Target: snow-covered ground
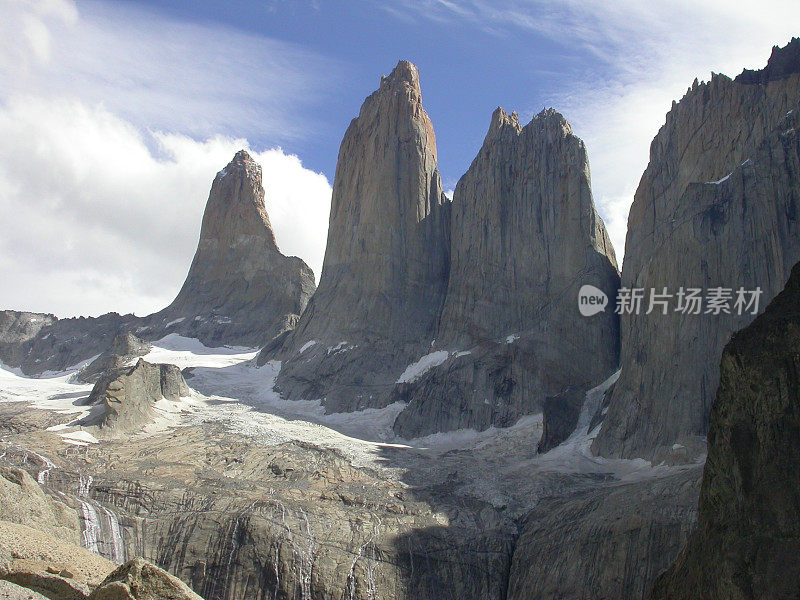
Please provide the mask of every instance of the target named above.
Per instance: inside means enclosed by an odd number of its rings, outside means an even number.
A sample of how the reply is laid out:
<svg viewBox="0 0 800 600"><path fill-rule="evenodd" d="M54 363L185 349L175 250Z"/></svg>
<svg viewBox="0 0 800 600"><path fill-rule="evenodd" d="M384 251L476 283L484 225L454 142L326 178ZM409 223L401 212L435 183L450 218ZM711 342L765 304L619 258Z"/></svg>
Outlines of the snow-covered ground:
<svg viewBox="0 0 800 600"><path fill-rule="evenodd" d="M312 442L342 451L357 464L373 463L385 448L403 448L428 455L442 456L452 451L472 453L476 456L496 457L510 469L572 473L614 473L623 478L657 476L659 472L644 461L612 461L592 456L589 446L599 430L589 432L589 424L605 393L618 377L618 372L588 393L575 432L562 444L544 455L536 455L535 449L542 432L542 415L525 416L510 428L491 428L485 431L464 430L436 434L413 440L396 439L391 426L404 405L398 402L381 409L370 409L349 413L326 414L320 401L285 401L273 388L281 363L275 361L256 367L257 349L238 347L208 348L197 340L171 334L155 343L144 359L156 363L168 363L193 370L187 381L196 393L177 402L162 401L155 406L159 416L143 433L154 434L176 426L218 423L233 433L254 438L267 445L299 440ZM41 378L28 378L0 363L0 402L29 401L37 408L73 415L69 423L50 428L70 444L97 443L94 430L79 427L78 422L98 408L82 406L93 386L75 382L73 375L83 364L59 374ZM409 367L400 379L410 380L450 358L447 351L439 351L427 355Z"/></svg>

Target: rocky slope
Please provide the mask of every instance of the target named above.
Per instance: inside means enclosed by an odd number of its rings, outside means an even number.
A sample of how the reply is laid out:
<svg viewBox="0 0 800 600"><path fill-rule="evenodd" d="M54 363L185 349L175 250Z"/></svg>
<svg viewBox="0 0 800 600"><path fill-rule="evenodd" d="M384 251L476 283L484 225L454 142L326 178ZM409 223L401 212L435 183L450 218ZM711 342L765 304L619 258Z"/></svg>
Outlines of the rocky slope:
<svg viewBox="0 0 800 600"><path fill-rule="evenodd" d="M697 520L697 506L701 469L695 467L659 480L638 482L583 491L563 497L545 499L527 516L516 544L511 569L507 600L574 598L592 598L601 599L644 598L656 576L666 568L688 538Z"/></svg>
<svg viewBox="0 0 800 600"><path fill-rule="evenodd" d="M651 597L655 599L742 599L795 598L800 595L800 563L796 560L800 549L800 495L800 346L800 266L795 266L786 288L750 326L735 334L724 350L720 367L721 379L712 412L708 441L708 458L703 476L699 507L699 524L677 561L658 581Z"/></svg>
<svg viewBox="0 0 800 600"><path fill-rule="evenodd" d="M152 347L149 343L138 338L129 332L125 332L115 337L110 348L103 352L97 358L76 374L76 379L81 382L88 383L94 383L102 376L110 371L118 371L134 361L139 357L147 354Z"/></svg>
<svg viewBox="0 0 800 600"><path fill-rule="evenodd" d="M52 315L14 311L2 311L0 322L11 323L9 328L0 326L0 359L7 365L20 368L26 375L38 375L48 371L58 372L90 360L108 349L122 328L137 321L135 316L110 313L96 317L84 317L59 319Z"/></svg>
<svg viewBox="0 0 800 600"><path fill-rule="evenodd" d="M582 285L592 285L614 298L619 282L614 253L603 223L593 205L586 148L563 117L552 109L544 110L523 128L516 117L497 108L480 152L456 187L452 203L450 277L432 351L450 350L451 358L412 381L399 384L393 397L410 403L394 425L396 433L408 437L463 428L485 429L491 425L511 426L521 415L540 412L546 400L568 403L570 394L581 401L585 392L616 370L618 359L618 318L611 309L589 318L580 315L577 303L578 291ZM565 438L574 428L577 412L562 427Z"/></svg>
<svg viewBox="0 0 800 600"><path fill-rule="evenodd" d="M315 288L313 272L300 258L283 256L279 251L266 209L261 167L242 149L214 180L203 217L198 248L182 288L170 306L147 319L149 328L158 329L172 323L170 331L197 338L210 347L228 344L255 346L264 344L291 324L304 309ZM145 335L152 336L153 331L143 331Z"/></svg>
<svg viewBox="0 0 800 600"><path fill-rule="evenodd" d="M764 72L745 72L734 80L715 74L709 83L695 84L667 115L667 120L652 143L650 161L640 183L630 213L622 286L677 294L680 288L701 288L704 296L714 287L732 289L731 314L683 314L675 312L678 298L672 298L668 314L647 313L647 297L640 314L622 315L622 373L594 449L599 455L669 459L674 448L695 447L700 453L717 384L719 356L731 333L753 320L753 314L738 315L734 305L736 290L761 288L760 309L783 288L791 268L800 257L800 232L797 201L800 196L800 154L797 131L800 102L800 39L795 39L784 49L775 49Z"/></svg>
<svg viewBox="0 0 800 600"><path fill-rule="evenodd" d="M433 126L423 108L417 67L402 60L389 76L382 78L379 89L366 99L357 118L352 121L341 144L334 182L327 247L319 287L295 330L283 345L284 366L277 384L286 396L293 399L323 399L328 410L336 411L383 406L389 402L389 393L400 372L431 343L447 284L449 204L442 191Z"/></svg>

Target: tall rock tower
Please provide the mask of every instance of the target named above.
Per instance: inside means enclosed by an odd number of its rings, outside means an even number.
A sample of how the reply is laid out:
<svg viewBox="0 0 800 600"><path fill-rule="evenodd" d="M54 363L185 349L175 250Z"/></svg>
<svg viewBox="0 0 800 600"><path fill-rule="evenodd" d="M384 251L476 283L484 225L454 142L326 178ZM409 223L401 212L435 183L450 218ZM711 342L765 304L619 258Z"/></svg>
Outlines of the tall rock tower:
<svg viewBox="0 0 800 600"><path fill-rule="evenodd" d="M682 289L699 289L705 298L712 289L735 291L761 289L761 309L782 289L800 255L800 152L797 129L800 106L800 37L783 48L775 48L765 70L745 71L734 80L715 73L707 84L695 82L681 101L673 106L651 146L649 164L643 175L630 211L621 286L676 294ZM740 315L731 301L728 312L709 313L706 305L699 314L676 312L677 298L668 314L639 312L622 316L621 376L613 391L607 416L592 449L605 457L642 457L659 462L676 453L692 458L702 453L711 405L719 380L719 360L730 335L755 318L748 310Z"/></svg>
<svg viewBox="0 0 800 600"><path fill-rule="evenodd" d="M452 203L450 279L433 350L446 352L449 357L414 380L397 386L396 398L410 402L395 422L395 431L406 438L460 428L485 429L492 425L511 426L520 416L545 410L546 444L555 444L574 428L585 390L601 382L616 370L618 359L618 319L611 307L587 318L578 311L578 292L583 285L592 285L613 300L619 283L614 250L592 200L587 149L561 114L552 109L544 110L522 128L516 114L496 109L482 148L456 187Z"/></svg>
<svg viewBox="0 0 800 600"><path fill-rule="evenodd" d="M261 167L243 150L236 153L233 159L214 179L203 217L198 247L184 284L172 304L147 319L154 329L165 327L165 322L172 324L164 330L197 338L209 345L230 344L261 345L295 323L315 289L313 272L300 258L285 256L279 251L266 209Z"/></svg>
<svg viewBox="0 0 800 600"><path fill-rule="evenodd" d="M334 182L328 239L320 285L296 329L284 343L281 353L284 363L277 384L284 396L295 399L323 399L329 411L345 411L388 404L391 387L410 359L431 344L447 285L448 269L449 203L443 193L437 165L436 141L431 122L423 108L417 67L402 60L388 76L382 78L379 89L366 99L357 118L352 121L341 144Z"/></svg>

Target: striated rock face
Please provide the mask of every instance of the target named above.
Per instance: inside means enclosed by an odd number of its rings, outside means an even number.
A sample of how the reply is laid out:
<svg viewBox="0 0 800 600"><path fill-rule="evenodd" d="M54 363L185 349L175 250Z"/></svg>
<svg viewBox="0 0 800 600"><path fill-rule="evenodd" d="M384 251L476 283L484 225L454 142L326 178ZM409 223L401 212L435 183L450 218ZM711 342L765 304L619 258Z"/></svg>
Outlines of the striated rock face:
<svg viewBox="0 0 800 600"><path fill-rule="evenodd" d="M213 183L203 218L199 244L184 285L171 305L147 320L153 328L165 327L170 331L197 338L207 345L233 344L254 346L265 343L280 332L286 320L302 312L315 289L313 272L300 258L281 255L266 210L261 168L245 151L239 151L228 165L218 173Z"/></svg>
<svg viewBox="0 0 800 600"><path fill-rule="evenodd" d="M783 49L776 49L767 68L761 72L745 72L735 80L715 74L709 83L695 84L667 116L667 120L652 143L650 161L639 186L630 213L622 287L677 291L682 287L707 289L719 287L750 290L761 287L761 308L783 288L791 268L800 257L800 228L797 223L800 193L800 151L797 132L800 103L800 38ZM659 461L669 456L673 447L694 445L707 432L709 411L718 381L718 359L731 333L752 321L753 314L737 315L731 301L732 314L648 314L622 316L622 374L616 386L604 424L592 449L603 456L644 457Z"/></svg>
<svg viewBox="0 0 800 600"><path fill-rule="evenodd" d="M140 431L144 426L153 422L158 418L159 414L156 404L162 400L177 401L191 393L178 367L170 364L151 364L140 358L135 366L109 371L99 378L90 395L89 400L93 404L103 403L104 409L97 423L107 436Z"/></svg>
<svg viewBox="0 0 800 600"><path fill-rule="evenodd" d="M563 117L552 109L544 110L523 128L515 116L496 109L481 151L456 187L452 204L450 277L442 313L438 323L434 350L448 349L454 357L427 372L412 384L403 383L395 389L395 399L410 402L395 424L395 432L406 437L468 427L482 430L492 425L512 425L520 415L539 412L547 398L559 397L572 387L577 398L616 370L618 359L618 319L611 309L589 318L580 315L577 300L580 287L589 283L613 299L619 283L614 252L603 224L593 205L586 148ZM572 411L574 418L561 429L571 432L578 411Z"/></svg>
<svg viewBox="0 0 800 600"><path fill-rule="evenodd" d="M20 351L22 344L36 337L43 328L54 323L58 320L54 315L6 310L1 310L0 315L0 361L13 365L19 364L24 358Z"/></svg>
<svg viewBox="0 0 800 600"><path fill-rule="evenodd" d="M326 408L335 411L387 405L392 385L405 367L432 340L447 284L449 204L442 191L432 124L422 106L418 72L415 66L403 60L365 101L357 118L352 121L341 144L334 182L328 241L319 287L297 327L282 346L284 365L277 384L286 397L297 399L325 398Z"/></svg>
<svg viewBox="0 0 800 600"><path fill-rule="evenodd" d="M651 597L655 599L742 599L795 598L800 596L800 564L797 559L800 548L800 394L800 266L795 266L786 288L751 325L734 335L722 355L720 384L712 411L708 441L708 455L700 494L698 527L673 566L658 580Z"/></svg>
<svg viewBox="0 0 800 600"><path fill-rule="evenodd" d="M670 564L691 532L697 519L697 500L701 475L699 467L662 478L580 492L567 497L545 499L527 516L516 544L511 567L507 600L572 598L597 598L621 600L643 599L657 575Z"/></svg>

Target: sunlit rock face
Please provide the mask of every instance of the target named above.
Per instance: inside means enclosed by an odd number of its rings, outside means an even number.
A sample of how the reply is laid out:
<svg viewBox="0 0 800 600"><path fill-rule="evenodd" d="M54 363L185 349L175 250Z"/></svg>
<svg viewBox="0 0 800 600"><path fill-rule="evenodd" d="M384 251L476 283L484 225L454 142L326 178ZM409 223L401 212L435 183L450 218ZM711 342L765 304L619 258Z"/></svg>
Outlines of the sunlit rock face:
<svg viewBox="0 0 800 600"><path fill-rule="evenodd" d="M734 80L715 74L708 83L695 84L667 115L666 123L652 142L649 164L641 180L630 214L621 286L675 294L682 288L749 290L761 289L760 310L783 288L792 266L800 259L800 227L798 223L800 188L800 159L797 130L800 101L800 38L774 51L764 71L746 71ZM671 460L674 449L694 448L690 460L702 452L702 438L707 431L709 413L719 377L719 357L732 332L748 324L755 315L736 311L733 299L730 314L689 314L675 313L675 298L667 316L658 310L646 315L646 302L639 314L622 315L621 375L593 451L605 456Z"/></svg>
<svg viewBox="0 0 800 600"><path fill-rule="evenodd" d="M452 206L450 277L433 351L449 350L452 356L414 381L400 383L393 396L410 404L395 423L395 431L406 438L462 428L485 429L492 425L511 426L521 415L540 412L548 398L565 407L578 408L586 390L604 380L616 369L618 358L618 319L609 304L604 312L585 318L578 310L578 290L589 284L613 300L619 283L615 256L604 225L593 205L587 151L562 115L552 109L544 110L523 128L515 115L496 109L481 150L455 188ZM576 412L568 409L568 417L551 442L556 443L574 429Z"/></svg>
<svg viewBox="0 0 800 600"><path fill-rule="evenodd" d="M164 328L196 338L211 346L225 344L260 346L283 331L304 309L315 288L313 272L300 258L285 256L279 251L266 209L261 167L244 151L239 151L232 160L214 179L203 217L198 248L182 288L171 305L159 313L148 318L148 325L155 329Z"/></svg>
<svg viewBox="0 0 800 600"><path fill-rule="evenodd" d="M436 142L431 122L423 108L418 71L411 63L401 61L389 76L382 78L379 89L366 99L357 118L352 121L342 141L334 181L328 241L319 288L283 350L284 367L277 383L285 396L295 399L323 399L328 410L337 411L387 405L392 385L403 370L432 340L446 289L449 264L449 202L443 193L437 165Z"/></svg>

